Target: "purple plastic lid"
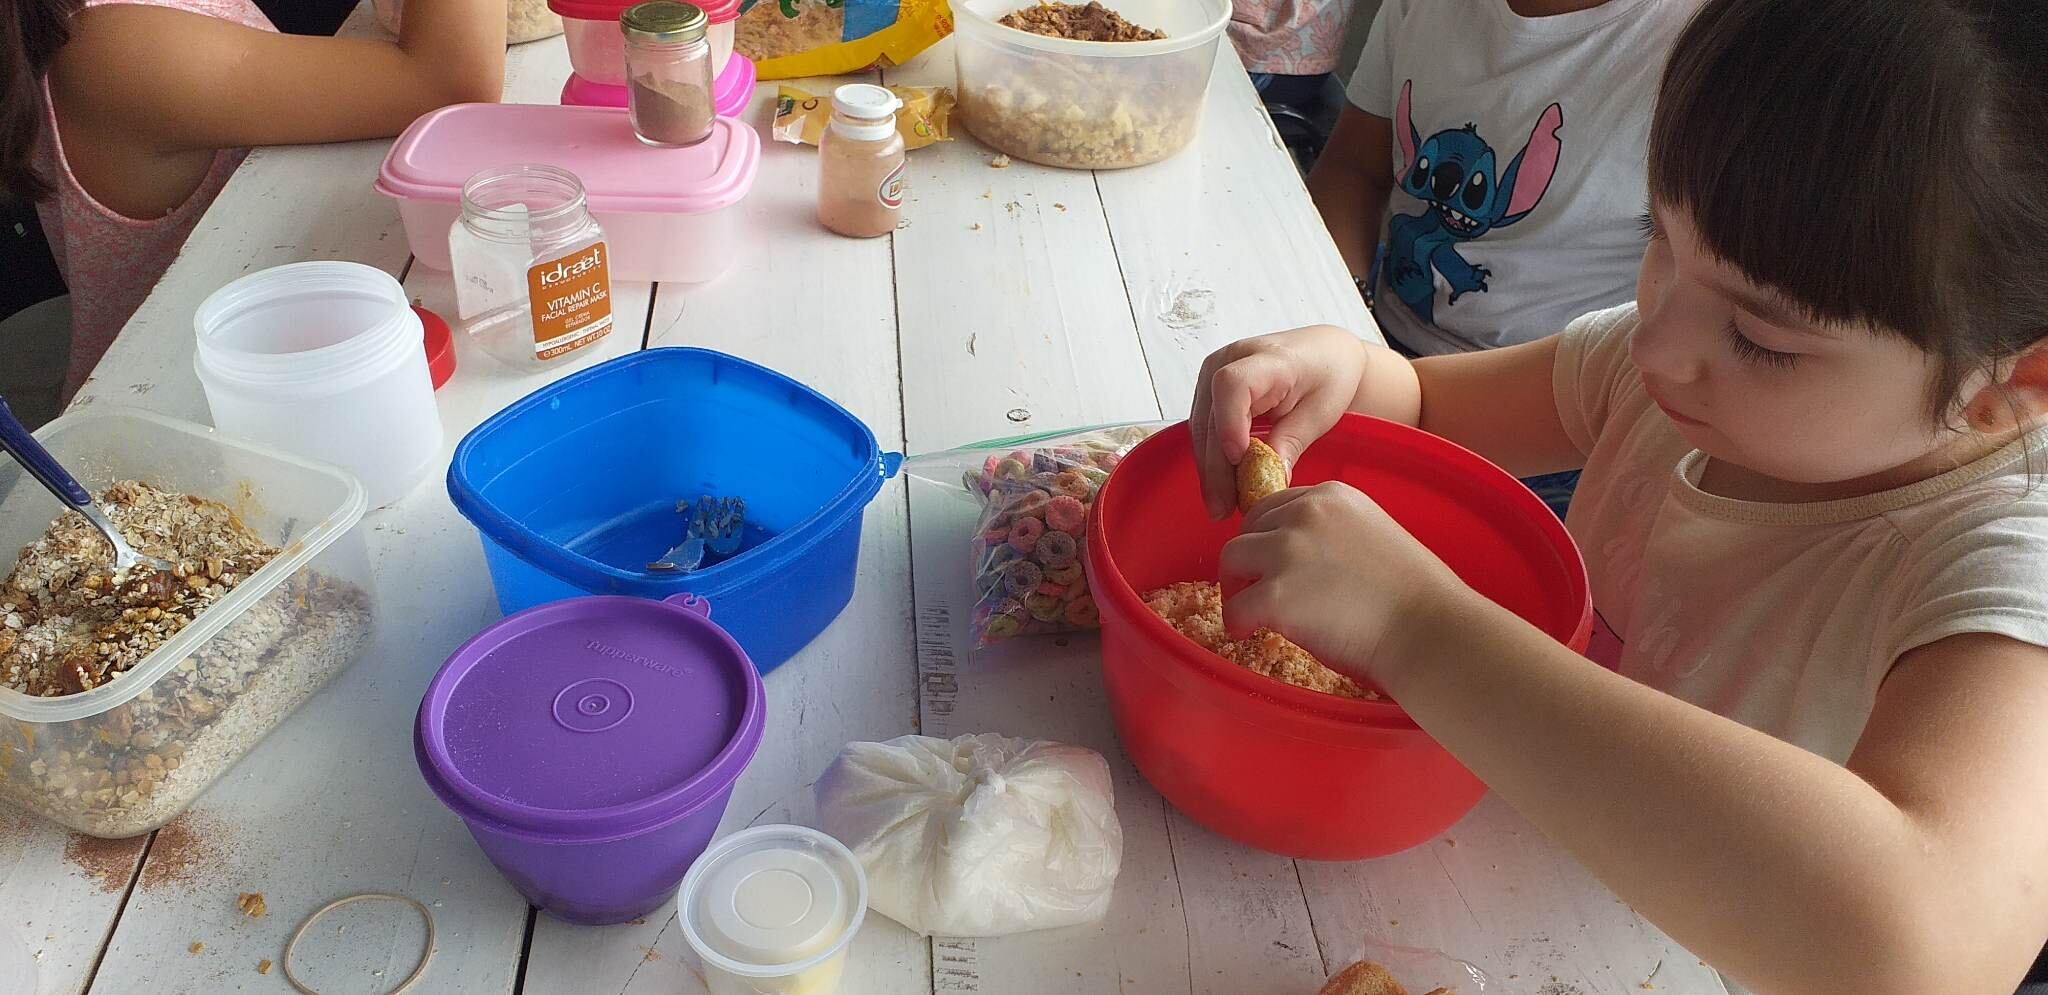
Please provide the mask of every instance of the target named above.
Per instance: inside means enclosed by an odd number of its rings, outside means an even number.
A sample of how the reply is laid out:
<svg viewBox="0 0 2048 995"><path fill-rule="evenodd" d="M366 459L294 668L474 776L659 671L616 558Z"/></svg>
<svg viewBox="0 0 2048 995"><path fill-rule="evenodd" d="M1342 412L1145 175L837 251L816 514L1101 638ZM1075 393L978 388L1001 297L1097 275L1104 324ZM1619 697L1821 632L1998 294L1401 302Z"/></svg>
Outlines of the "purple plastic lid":
<svg viewBox="0 0 2048 995"><path fill-rule="evenodd" d="M744 112L751 100L757 79L756 66L744 54L735 53L730 58L725 69L714 81L714 110L717 115L735 119ZM579 106L626 107L629 99L628 88L622 84L617 85L594 83L572 73L566 81L560 97L560 104Z"/></svg>
<svg viewBox="0 0 2048 995"><path fill-rule="evenodd" d="M419 711L414 738L419 765L432 791L461 817L515 832L580 840L610 839L655 828L729 792L758 748L764 724L765 695L759 674L737 642L709 620L704 601L684 594L667 602L615 596L579 598L536 607L503 619L461 646L431 681Z"/></svg>

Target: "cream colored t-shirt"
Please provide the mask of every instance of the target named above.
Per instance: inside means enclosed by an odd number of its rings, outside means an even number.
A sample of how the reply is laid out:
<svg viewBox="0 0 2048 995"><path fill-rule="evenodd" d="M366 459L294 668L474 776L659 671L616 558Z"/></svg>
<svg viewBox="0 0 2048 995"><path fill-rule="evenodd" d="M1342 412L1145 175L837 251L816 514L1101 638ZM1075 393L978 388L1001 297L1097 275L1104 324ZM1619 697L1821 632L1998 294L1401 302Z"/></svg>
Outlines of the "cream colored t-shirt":
<svg viewBox="0 0 2048 995"><path fill-rule="evenodd" d="M1587 561L1598 618L1592 655L1633 679L1843 763L1866 725L1880 682L1901 654L1952 635L1982 631L2048 647L2048 427L1974 463L1908 487L1853 499L1803 504L1753 503L1713 496L1696 487L1708 457L1690 447L1647 396L1627 349L1638 318L1633 304L1582 316L1561 337L1554 372L1555 397L1565 429L1588 460L1566 522Z"/></svg>

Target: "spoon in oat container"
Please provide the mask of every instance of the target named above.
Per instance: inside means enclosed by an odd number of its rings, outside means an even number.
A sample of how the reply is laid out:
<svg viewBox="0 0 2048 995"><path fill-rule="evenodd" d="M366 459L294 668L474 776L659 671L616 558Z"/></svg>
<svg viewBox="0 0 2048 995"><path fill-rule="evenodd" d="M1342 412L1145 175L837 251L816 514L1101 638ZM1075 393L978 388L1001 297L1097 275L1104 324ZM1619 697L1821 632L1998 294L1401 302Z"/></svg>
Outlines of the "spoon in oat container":
<svg viewBox="0 0 2048 995"><path fill-rule="evenodd" d="M31 475L67 506L80 513L98 530L111 546L114 556L114 578L117 584L124 582L134 568L139 567L154 571L172 571L175 567L170 562L135 552L125 541L120 532L94 502L90 494L29 431L13 413L4 398L0 396L0 449L5 449Z"/></svg>

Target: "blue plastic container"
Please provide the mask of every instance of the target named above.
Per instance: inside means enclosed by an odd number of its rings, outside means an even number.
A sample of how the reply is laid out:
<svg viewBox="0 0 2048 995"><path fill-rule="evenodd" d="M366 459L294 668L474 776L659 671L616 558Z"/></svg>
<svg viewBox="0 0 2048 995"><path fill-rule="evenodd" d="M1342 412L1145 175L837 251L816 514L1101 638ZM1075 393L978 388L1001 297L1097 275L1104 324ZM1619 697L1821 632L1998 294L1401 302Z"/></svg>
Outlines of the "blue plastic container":
<svg viewBox="0 0 2048 995"><path fill-rule="evenodd" d="M871 430L839 405L799 382L735 357L701 349L661 348L617 358L547 386L491 417L460 442L448 472L452 503L478 530L501 610L509 614L540 604L588 594L618 594L659 599L690 592L719 605L720 621L764 675L808 644L843 611L853 592L864 509L901 465L901 454L881 452ZM644 567L683 538L687 520L675 506L703 495L744 498L748 527L740 552L725 561L687 575L648 572Z"/></svg>

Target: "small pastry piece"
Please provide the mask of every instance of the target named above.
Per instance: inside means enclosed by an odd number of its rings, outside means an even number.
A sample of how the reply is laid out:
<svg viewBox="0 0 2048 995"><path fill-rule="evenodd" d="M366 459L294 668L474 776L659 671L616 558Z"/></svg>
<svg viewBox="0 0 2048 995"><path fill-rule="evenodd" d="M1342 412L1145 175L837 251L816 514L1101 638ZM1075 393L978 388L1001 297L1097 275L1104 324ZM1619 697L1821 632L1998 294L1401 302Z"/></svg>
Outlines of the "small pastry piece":
<svg viewBox="0 0 2048 995"><path fill-rule="evenodd" d="M1328 981L1318 995L1408 995L1407 990L1380 965L1369 961L1361 961L1351 965ZM1425 995L1452 995L1450 989L1437 988Z"/></svg>
<svg viewBox="0 0 2048 995"><path fill-rule="evenodd" d="M1237 466L1237 493L1239 510L1247 514L1261 501L1289 487L1290 469L1286 463L1272 447L1260 439L1253 438L1244 456Z"/></svg>
<svg viewBox="0 0 2048 995"><path fill-rule="evenodd" d="M1320 991L1318 995L1409 995L1406 989L1379 964L1369 961L1360 961L1351 965L1330 979Z"/></svg>

